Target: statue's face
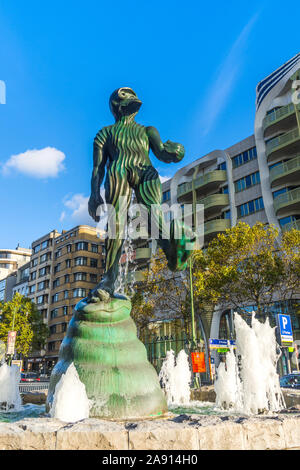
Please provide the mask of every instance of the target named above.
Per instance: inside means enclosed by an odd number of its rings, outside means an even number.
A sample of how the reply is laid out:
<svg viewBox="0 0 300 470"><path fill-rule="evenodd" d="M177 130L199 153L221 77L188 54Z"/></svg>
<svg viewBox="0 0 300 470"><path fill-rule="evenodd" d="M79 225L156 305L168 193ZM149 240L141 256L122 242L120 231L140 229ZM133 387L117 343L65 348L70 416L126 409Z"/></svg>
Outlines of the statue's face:
<svg viewBox="0 0 300 470"><path fill-rule="evenodd" d="M110 103L110 108L115 118L117 119L122 116L126 116L131 115L137 113L142 103L137 97L136 93L130 88L126 87L122 87L114 91L110 98L109 105Z"/></svg>

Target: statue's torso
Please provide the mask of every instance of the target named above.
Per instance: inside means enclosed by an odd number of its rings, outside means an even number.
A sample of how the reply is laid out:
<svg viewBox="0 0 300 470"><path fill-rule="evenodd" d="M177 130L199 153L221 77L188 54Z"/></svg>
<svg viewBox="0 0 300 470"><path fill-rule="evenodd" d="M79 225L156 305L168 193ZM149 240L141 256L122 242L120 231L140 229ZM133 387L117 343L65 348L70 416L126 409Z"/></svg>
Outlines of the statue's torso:
<svg viewBox="0 0 300 470"><path fill-rule="evenodd" d="M151 163L149 157L149 142L145 127L133 121L127 122L117 121L114 125L110 126L107 138L107 152L110 163L118 164L123 167L131 167L144 165L148 166Z"/></svg>

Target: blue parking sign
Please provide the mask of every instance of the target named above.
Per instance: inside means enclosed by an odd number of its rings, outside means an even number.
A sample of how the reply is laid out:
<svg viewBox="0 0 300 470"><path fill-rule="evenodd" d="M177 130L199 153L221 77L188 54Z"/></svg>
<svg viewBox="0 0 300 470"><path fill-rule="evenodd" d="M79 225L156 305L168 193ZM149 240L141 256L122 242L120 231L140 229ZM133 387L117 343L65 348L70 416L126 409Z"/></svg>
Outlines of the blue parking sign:
<svg viewBox="0 0 300 470"><path fill-rule="evenodd" d="M281 343L292 343L293 341L293 336L291 320L290 315L278 314L278 321L279 329L280 333Z"/></svg>

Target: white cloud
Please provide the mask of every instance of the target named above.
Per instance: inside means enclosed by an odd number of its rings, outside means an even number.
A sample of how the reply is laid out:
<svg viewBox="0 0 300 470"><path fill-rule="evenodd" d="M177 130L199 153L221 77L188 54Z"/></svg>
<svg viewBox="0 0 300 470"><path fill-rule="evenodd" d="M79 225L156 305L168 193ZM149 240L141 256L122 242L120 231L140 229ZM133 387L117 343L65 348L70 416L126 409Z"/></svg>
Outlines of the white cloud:
<svg viewBox="0 0 300 470"><path fill-rule="evenodd" d="M51 147L47 147L39 150L35 149L26 151L26 152L11 156L7 162L3 165L3 173L8 174L15 171L37 178L57 177L59 172L65 169L63 162L65 158L65 154L57 149Z"/></svg>
<svg viewBox="0 0 300 470"><path fill-rule="evenodd" d="M164 182L169 180L171 177L167 176L160 176L162 175L159 176L161 183L165 183Z"/></svg>

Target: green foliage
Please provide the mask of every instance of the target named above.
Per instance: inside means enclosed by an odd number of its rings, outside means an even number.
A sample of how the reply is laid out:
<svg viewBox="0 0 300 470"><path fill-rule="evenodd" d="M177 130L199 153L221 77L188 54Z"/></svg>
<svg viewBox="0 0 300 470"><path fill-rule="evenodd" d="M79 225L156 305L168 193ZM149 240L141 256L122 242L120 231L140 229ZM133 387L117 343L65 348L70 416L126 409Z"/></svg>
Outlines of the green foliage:
<svg viewBox="0 0 300 470"><path fill-rule="evenodd" d="M266 226L261 223L257 223L251 227L243 222L216 237L209 245L206 251L194 253L194 276L195 296L200 303L205 302L212 305L221 304L224 308L230 306L237 308L243 305L255 305L260 314L264 306L274 301L279 294L280 300L290 299L299 288L300 274L300 262L299 258L300 246L300 232L296 230L284 233L280 239L278 229L273 226Z"/></svg>
<svg viewBox="0 0 300 470"><path fill-rule="evenodd" d="M45 343L47 337L49 333L48 327L44 324L40 314L35 305L31 300L18 293L16 293L11 301L0 304L1 317L0 324L0 339L6 343L9 330L10 331L17 331L16 344L16 352L21 354L26 358L31 351L41 349Z"/></svg>

